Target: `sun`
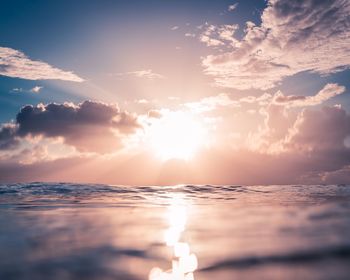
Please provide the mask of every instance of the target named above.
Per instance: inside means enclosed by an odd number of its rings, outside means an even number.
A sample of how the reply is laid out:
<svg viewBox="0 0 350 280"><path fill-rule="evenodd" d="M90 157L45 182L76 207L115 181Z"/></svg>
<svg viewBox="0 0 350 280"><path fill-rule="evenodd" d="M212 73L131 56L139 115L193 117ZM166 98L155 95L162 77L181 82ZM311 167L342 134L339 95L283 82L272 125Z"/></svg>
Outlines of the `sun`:
<svg viewBox="0 0 350 280"><path fill-rule="evenodd" d="M149 138L152 148L155 152L162 160L175 159L180 159L187 160L193 157L198 150L203 145L204 135L204 131L203 127L199 121L193 117L190 113L186 113L181 111L169 112L164 115L152 123L149 132Z"/></svg>

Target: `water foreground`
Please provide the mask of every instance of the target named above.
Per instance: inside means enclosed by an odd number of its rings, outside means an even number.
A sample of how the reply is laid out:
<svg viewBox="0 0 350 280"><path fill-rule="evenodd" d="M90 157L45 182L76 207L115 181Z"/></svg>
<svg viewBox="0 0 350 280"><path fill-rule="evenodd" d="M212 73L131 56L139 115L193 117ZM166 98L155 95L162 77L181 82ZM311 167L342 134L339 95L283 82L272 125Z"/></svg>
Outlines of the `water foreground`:
<svg viewBox="0 0 350 280"><path fill-rule="evenodd" d="M123 279L127 280L150 279L154 280L167 279L226 280L263 279L350 279L350 186L343 185L313 186L185 186L163 187L125 187L102 185L92 185L31 183L23 184L0 185L0 279L58 280Z"/></svg>

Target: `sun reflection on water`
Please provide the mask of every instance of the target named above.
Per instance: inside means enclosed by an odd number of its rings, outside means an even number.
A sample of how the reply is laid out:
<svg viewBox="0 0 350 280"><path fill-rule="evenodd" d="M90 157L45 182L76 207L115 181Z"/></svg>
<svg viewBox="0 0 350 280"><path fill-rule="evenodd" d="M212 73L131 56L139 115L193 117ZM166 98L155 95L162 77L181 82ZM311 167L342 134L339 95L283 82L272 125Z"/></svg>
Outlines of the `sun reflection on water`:
<svg viewBox="0 0 350 280"><path fill-rule="evenodd" d="M172 201L172 202L168 209L167 216L169 227L165 232L164 239L165 244L172 249L173 253L172 262L172 268L165 271L157 267L152 268L149 274L149 280L194 280L194 276L193 272L197 269L198 264L196 255L190 252L190 247L188 243L181 241L182 234L185 230L187 219L187 207L184 200L177 198Z"/></svg>

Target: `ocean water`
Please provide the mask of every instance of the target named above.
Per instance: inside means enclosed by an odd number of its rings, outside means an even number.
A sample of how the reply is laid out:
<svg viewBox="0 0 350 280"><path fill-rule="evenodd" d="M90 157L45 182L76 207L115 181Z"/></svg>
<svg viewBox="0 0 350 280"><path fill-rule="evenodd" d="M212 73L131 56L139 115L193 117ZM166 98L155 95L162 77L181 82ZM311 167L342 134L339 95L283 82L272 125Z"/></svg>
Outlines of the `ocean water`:
<svg viewBox="0 0 350 280"><path fill-rule="evenodd" d="M50 280L104 280L115 279L136 280L140 279L163 280L210 280L255 279L264 280L285 279L350 279L350 186L344 185L300 186L192 186L184 185L164 187L132 187L96 185L30 183L22 184L0 185L0 280Z"/></svg>

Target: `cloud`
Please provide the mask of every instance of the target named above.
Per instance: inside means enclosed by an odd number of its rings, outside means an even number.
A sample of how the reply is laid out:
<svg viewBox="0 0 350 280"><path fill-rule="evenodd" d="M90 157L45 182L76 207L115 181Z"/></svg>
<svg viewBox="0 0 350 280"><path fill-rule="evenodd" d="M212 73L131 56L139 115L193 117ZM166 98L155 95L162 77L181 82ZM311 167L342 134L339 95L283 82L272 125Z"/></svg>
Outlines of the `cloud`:
<svg viewBox="0 0 350 280"><path fill-rule="evenodd" d="M285 110L285 107L303 107L319 105L333 97L341 94L345 92L345 87L334 83L329 83L324 86L315 96L293 95L286 96L280 91L278 91L273 95L266 93L259 96L248 96L238 99L234 99L224 92L218 95L204 98L196 102L188 102L183 105L198 113L211 111L219 108L220 107L240 107L246 104L254 104L264 108L264 107L269 106L270 110L275 105L281 105L275 107L279 110Z"/></svg>
<svg viewBox="0 0 350 280"><path fill-rule="evenodd" d="M223 25L218 28L217 29L218 37L222 40L226 41L231 42L231 45L234 46L238 43L238 40L237 40L233 37L235 33L238 29L240 27L236 24L234 24L230 25L227 24Z"/></svg>
<svg viewBox="0 0 350 280"><path fill-rule="evenodd" d="M249 135L247 143L249 148L252 150L275 155L286 153L302 156L313 156L326 161L337 161L337 157L342 161L343 155L350 154L350 149L345 144L346 139L350 134L350 115L343 109L337 106L329 107L324 107L319 110L309 109L304 109L299 112L290 112L287 107L272 103L262 112L265 117L265 126L258 131Z"/></svg>
<svg viewBox="0 0 350 280"><path fill-rule="evenodd" d="M272 98L272 95L268 93L265 93L260 96L256 97L257 96L247 96L240 99L239 100L240 103L256 103L262 106L266 105L270 103Z"/></svg>
<svg viewBox="0 0 350 280"><path fill-rule="evenodd" d="M170 168L166 163L158 161L154 156L154 152L146 143L146 138L138 137L143 135L140 128L149 128L161 118L172 112L164 108L149 110L147 115L134 116L121 110L115 105L89 101L78 104L40 104L35 106L27 105L20 110L14 123L3 125L0 129L0 181L37 180L95 181L119 184L154 184L181 183L181 179L194 184L268 184L349 183L350 149L350 115L341 106L311 107L341 93L344 89L336 84L328 84L316 94L303 99L293 96L286 96L285 100L276 101L279 94L272 95L266 94L234 99L232 95L225 94L209 97L185 105L180 109L191 108L205 113L211 110L221 109L208 114L212 121L218 116L222 118L205 127L209 132L205 140L212 140L202 147L194 158L184 163L180 161ZM124 150L126 139L136 140ZM222 107L240 107L242 109L225 111ZM304 101L303 105L291 106L295 100ZM204 124L208 125L206 115L201 115ZM224 114L231 115L229 121L223 118ZM251 120L260 117L259 122L250 123ZM58 149L67 149L64 153Z"/></svg>
<svg viewBox="0 0 350 280"><path fill-rule="evenodd" d="M282 104L291 107L302 107L318 105L323 103L331 98L341 94L345 92L345 87L334 83L329 83L321 90L317 94L313 96L304 96L292 95L286 96L280 91L275 94L274 99L275 104Z"/></svg>
<svg viewBox="0 0 350 280"><path fill-rule="evenodd" d="M338 170L322 172L318 174L318 175L315 179L316 183L317 181L321 181L326 184L332 184L335 182L350 182L350 165L348 165Z"/></svg>
<svg viewBox="0 0 350 280"><path fill-rule="evenodd" d="M202 33L199 37L200 41L206 44L207 46L212 47L216 47L223 46L230 47L235 46L238 42L238 40L234 38L234 33L238 30L239 26L235 24L230 25L228 24L217 26L207 23L200 27L205 30Z"/></svg>
<svg viewBox="0 0 350 280"><path fill-rule="evenodd" d="M174 26L170 28L173 32L174 31L180 28L178 27L180 26Z"/></svg>
<svg viewBox="0 0 350 280"><path fill-rule="evenodd" d="M153 118L160 119L163 115L161 111L160 110L152 109L153 110L149 110L147 114L148 118Z"/></svg>
<svg viewBox="0 0 350 280"><path fill-rule="evenodd" d="M130 76L139 78L143 78L151 80L159 79L163 79L164 77L163 75L153 72L153 70L149 69L145 69L147 70L140 70L127 72L121 73L115 73L110 75L117 76L121 76L119 77L126 76Z"/></svg>
<svg viewBox="0 0 350 280"><path fill-rule="evenodd" d="M239 3L235 3L228 6L228 11L233 11L237 8L238 4Z"/></svg>
<svg viewBox="0 0 350 280"><path fill-rule="evenodd" d="M41 86L36 86L34 87L30 90L30 91L34 93L39 93L43 87Z"/></svg>
<svg viewBox="0 0 350 280"><path fill-rule="evenodd" d="M328 83L315 95L306 96L304 95L284 95L282 91L277 91L274 95L268 94L270 93L265 93L260 96L247 96L239 99L239 104L248 103L255 103L261 106L265 106L271 104L273 104L288 107L303 107L314 106L322 104L332 98L341 94L345 92L346 88L342 86L335 83Z"/></svg>
<svg viewBox="0 0 350 280"><path fill-rule="evenodd" d="M206 23L204 26L200 26L200 29L205 28L203 32L199 37L199 40L207 45L207 46L212 47L216 47L222 45L224 45L224 42L214 38L213 37L212 35L216 32L217 28L216 26Z"/></svg>
<svg viewBox="0 0 350 280"><path fill-rule="evenodd" d="M150 69L146 70L141 70L132 72L128 72L137 77L149 79L153 80L154 79L160 79L164 78L163 76L157 73L155 73Z"/></svg>
<svg viewBox="0 0 350 280"><path fill-rule="evenodd" d="M32 150L24 150L19 157L22 163L0 160L0 181L9 181L58 180L86 182L102 182L116 184L136 184L149 185L179 183L203 184L292 184L349 183L350 148L345 145L343 140L350 136L350 116L344 109L337 107L325 107L321 109L304 109L293 116L284 105L271 104L266 114L268 129L273 137L267 137L261 134L264 139L266 146L275 147L279 146L280 150L264 149L252 149L248 147L229 147L223 145L204 147L194 159L186 162L180 161L170 161L163 164L154 159L151 151L138 154L116 154L111 157L83 154L46 161L50 156L50 151L37 145ZM83 139L87 133L78 135ZM37 161L32 160L39 157Z"/></svg>
<svg viewBox="0 0 350 280"><path fill-rule="evenodd" d="M93 101L86 101L77 105L70 103L59 104L51 103L46 105L40 104L35 106L29 105L23 107L17 115L15 124L7 125L3 126L0 131L0 147L4 148L11 147L18 143L18 139L24 138L29 136L34 137L38 136L48 138L62 138L64 143L76 147L79 151L105 153L119 150L123 145L123 138L130 134L134 133L136 129L141 127L136 117L127 112L120 111L117 106Z"/></svg>
<svg viewBox="0 0 350 280"><path fill-rule="evenodd" d="M221 41L217 39L212 38L207 35L203 35L203 33L200 37L200 41L204 43L206 43L206 45L211 47L215 47L220 46L225 44Z"/></svg>
<svg viewBox="0 0 350 280"><path fill-rule="evenodd" d="M29 89L18 88L14 88L9 92L14 93L36 93L36 94L40 92L43 87L44 86L34 86L33 88Z"/></svg>
<svg viewBox="0 0 350 280"><path fill-rule="evenodd" d="M247 22L244 37L233 44L219 44L225 47L231 47L229 51L223 49L223 54L216 54L205 57L202 61L206 73L213 76L218 86L241 89L241 90L253 88L266 89L274 87L286 77L305 71L314 72L323 75L334 73L350 67L350 28L350 2L342 0L312 1L269 0L268 4L261 17L262 23L258 26L251 22ZM204 43L219 39L216 34L210 33ZM211 31L221 27L212 26ZM324 59L329 57L333 59Z"/></svg>
<svg viewBox="0 0 350 280"><path fill-rule="evenodd" d="M193 111L198 113L210 111L214 110L220 107L240 107L240 106L239 102L232 99L226 94L225 93L221 93L221 94L214 96L204 98L197 102L195 102L185 103L184 105L189 108Z"/></svg>
<svg viewBox="0 0 350 280"><path fill-rule="evenodd" d="M139 99L134 101L137 103L140 104L148 104L151 102L149 100L145 99Z"/></svg>
<svg viewBox="0 0 350 280"><path fill-rule="evenodd" d="M285 183L290 183L293 179L289 176L292 174L301 183L342 183L349 182L349 176L343 176L350 165L350 148L344 143L350 134L350 115L343 109L337 106L331 107L324 107L318 110L308 108L294 114L288 111L287 107L271 104L265 112L265 127L261 130L254 133L250 137L247 142L247 147L252 152L251 156L264 156L266 159L265 171L270 174L266 177L273 176L273 166L276 170L282 168L286 175L276 174ZM342 174L341 177L336 178L334 174Z"/></svg>
<svg viewBox="0 0 350 280"><path fill-rule="evenodd" d="M23 92L23 88L13 88L10 92L14 93L18 93Z"/></svg>
<svg viewBox="0 0 350 280"><path fill-rule="evenodd" d="M342 158L342 153L347 154L350 150L346 143L350 133L350 117L346 111L339 106L325 107L319 110L309 109L307 107L313 106L321 104L329 99L342 93L345 91L345 87L334 84L328 84L314 96L294 96L296 95L285 96L279 90L274 96L270 96L267 103L260 107L259 113L264 117L264 124L255 131L249 133L246 141L248 149L265 153L278 155L284 153L300 154L307 155L311 153L319 157L326 156ZM259 97L251 101L256 102ZM298 110L292 109L297 108Z"/></svg>
<svg viewBox="0 0 350 280"><path fill-rule="evenodd" d="M3 124L0 128L0 150L8 150L17 147L17 146L19 142L17 138L16 137L16 126L13 124Z"/></svg>
<svg viewBox="0 0 350 280"><path fill-rule="evenodd" d="M0 75L17 78L32 80L43 80L47 79L62 80L77 82L83 82L84 80L80 77L70 71L65 71L54 67L44 62L36 60L32 60L26 56L23 52L10 48L0 47Z"/></svg>
<svg viewBox="0 0 350 280"><path fill-rule="evenodd" d="M192 38L196 37L196 34L195 33L191 33L187 32L189 33L185 33L185 37L192 37Z"/></svg>
<svg viewBox="0 0 350 280"><path fill-rule="evenodd" d="M290 150L301 152L306 152L308 153L313 152L331 154L328 152L333 152L339 151L336 154L341 160L345 154L350 154L350 150L345 146L344 141L349 134L350 136L350 116L344 109L336 107L325 107L320 110L305 110L300 113L291 129L290 128L283 142L284 147ZM342 152L346 153L343 155L342 156Z"/></svg>
<svg viewBox="0 0 350 280"><path fill-rule="evenodd" d="M350 150L341 141L345 135L350 133L349 126L350 122L348 113L337 107L326 107L320 110L312 110L308 108L291 120L290 115L283 124L288 128L278 138L270 139L269 145L272 145L282 139L284 147L277 153L272 153L262 149L256 150L245 148L231 148L224 145L204 147L195 158L186 162L182 161L171 161L163 163L156 160L151 151L138 154L116 154L112 157L84 155L50 161L37 161L33 163L20 164L9 161L0 161L0 181L60 181L91 182L133 185L150 185L183 183L196 184L241 184L245 185L258 184L315 184L326 183L330 184L349 183ZM45 150L27 151L30 160L32 153L38 153L42 157L47 157ZM277 111L269 118L281 118ZM289 130L295 127L295 132ZM289 134L293 137L286 138Z"/></svg>
<svg viewBox="0 0 350 280"><path fill-rule="evenodd" d="M17 157L19 163L25 165L29 165L33 164L37 162L46 162L54 159L52 158L51 158L46 145L35 145L32 147L24 149L17 155L14 157Z"/></svg>

